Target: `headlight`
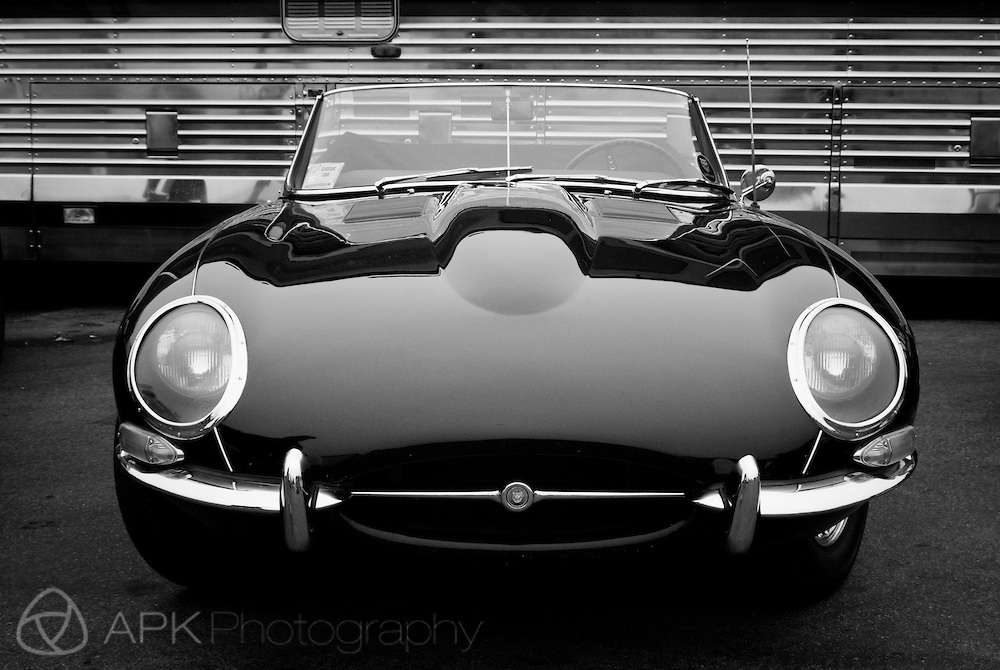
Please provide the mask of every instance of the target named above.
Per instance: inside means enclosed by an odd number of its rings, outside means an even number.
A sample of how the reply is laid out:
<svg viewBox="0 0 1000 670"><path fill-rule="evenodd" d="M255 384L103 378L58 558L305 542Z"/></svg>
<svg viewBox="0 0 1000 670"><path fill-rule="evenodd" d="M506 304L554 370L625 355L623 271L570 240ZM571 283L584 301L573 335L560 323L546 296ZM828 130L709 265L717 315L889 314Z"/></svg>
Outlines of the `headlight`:
<svg viewBox="0 0 1000 670"><path fill-rule="evenodd" d="M212 428L234 408L245 386L247 367L246 345L243 330L235 314L222 301L206 296L190 296L172 302L156 312L140 330L131 347L128 364L129 388L152 424L168 435L183 438L195 437Z"/></svg>
<svg viewBox="0 0 1000 670"><path fill-rule="evenodd" d="M860 439L870 435L886 425L898 410L902 397L906 376L905 360L901 345L888 322L868 307L855 301L837 298L818 302L802 313L793 327L788 345L788 364L791 382L799 402L823 430L838 438L851 440Z"/></svg>

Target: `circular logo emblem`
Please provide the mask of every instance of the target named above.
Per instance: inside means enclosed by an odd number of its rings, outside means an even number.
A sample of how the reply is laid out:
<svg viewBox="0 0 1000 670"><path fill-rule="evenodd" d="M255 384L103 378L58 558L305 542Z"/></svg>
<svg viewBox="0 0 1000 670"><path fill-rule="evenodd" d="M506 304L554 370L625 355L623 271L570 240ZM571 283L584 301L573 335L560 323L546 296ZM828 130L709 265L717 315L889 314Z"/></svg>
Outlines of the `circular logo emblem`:
<svg viewBox="0 0 1000 670"><path fill-rule="evenodd" d="M512 511L522 511L528 508L532 503L534 498L534 494L531 488L526 484L519 482L512 482L503 489L501 496L501 503L508 509Z"/></svg>
<svg viewBox="0 0 1000 670"><path fill-rule="evenodd" d="M698 166L703 175L709 182L716 182L716 174L708 158L700 153L697 157Z"/></svg>

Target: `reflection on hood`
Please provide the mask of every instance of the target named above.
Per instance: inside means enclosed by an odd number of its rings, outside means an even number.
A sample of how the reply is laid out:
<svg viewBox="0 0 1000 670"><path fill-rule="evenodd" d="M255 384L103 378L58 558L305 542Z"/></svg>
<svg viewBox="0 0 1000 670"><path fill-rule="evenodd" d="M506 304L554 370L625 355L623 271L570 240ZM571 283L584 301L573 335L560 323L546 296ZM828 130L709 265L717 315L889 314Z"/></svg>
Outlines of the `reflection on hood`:
<svg viewBox="0 0 1000 670"><path fill-rule="evenodd" d="M808 265L829 270L829 258L803 231L764 214L743 210L731 203L698 215L673 209L665 202L606 196L578 200L556 185L533 183L515 187L461 185L444 198L434 195L411 195L318 203L286 202L278 216L267 223L259 219L237 220L221 230L204 254L202 263L229 262L256 280L283 286L365 276L437 274L446 270L460 243L472 234L489 230L525 230L557 236L573 254L580 274L595 278L634 278L675 282L749 291L797 266Z"/></svg>

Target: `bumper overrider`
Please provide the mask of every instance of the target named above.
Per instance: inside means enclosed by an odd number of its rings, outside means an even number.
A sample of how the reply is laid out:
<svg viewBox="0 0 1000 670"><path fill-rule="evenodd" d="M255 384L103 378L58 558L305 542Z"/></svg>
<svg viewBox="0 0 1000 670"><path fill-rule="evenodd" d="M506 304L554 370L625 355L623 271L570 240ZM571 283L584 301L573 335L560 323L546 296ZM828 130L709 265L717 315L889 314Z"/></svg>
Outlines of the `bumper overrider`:
<svg viewBox="0 0 1000 670"><path fill-rule="evenodd" d="M856 451L858 455L876 448L882 456L879 462L815 476L783 480L762 480L755 457L747 454L736 463L736 485L720 483L695 492L674 490L651 491L539 490L522 481L511 481L501 489L449 491L437 490L341 490L322 483L308 483L307 458L298 447L286 451L281 478L252 477L186 464L182 450L158 435L130 424L121 424L116 441L117 462L125 474L145 486L184 501L237 511L280 516L286 548L297 553L310 549L313 517L317 513L335 508L353 498L467 500L491 500L515 514L550 500L571 500L674 499L720 517L727 550L735 554L745 553L752 546L760 520L782 519L791 520L848 511L898 486L914 472L917 460L914 429L910 425L874 439ZM532 549L518 544L515 549Z"/></svg>

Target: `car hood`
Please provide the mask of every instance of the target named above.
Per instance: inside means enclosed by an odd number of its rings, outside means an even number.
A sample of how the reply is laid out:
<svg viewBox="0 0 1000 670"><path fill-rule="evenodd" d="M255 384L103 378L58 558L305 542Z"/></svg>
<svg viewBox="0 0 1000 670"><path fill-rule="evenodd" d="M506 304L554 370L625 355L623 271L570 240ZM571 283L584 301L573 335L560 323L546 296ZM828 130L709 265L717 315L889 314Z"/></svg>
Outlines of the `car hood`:
<svg viewBox="0 0 1000 670"><path fill-rule="evenodd" d="M444 196L415 195L317 204L287 202L275 218L235 220L220 230L202 256L194 292L220 297L237 313L247 334L249 367L245 392L223 427L227 432L276 444L297 444L310 456L343 456L417 445L491 440L550 439L640 447L678 456L735 459L749 453L767 459L811 443L818 430L796 400L787 374L786 353L791 324L808 305L837 293L826 255L804 231L730 204L695 210L672 208L658 202L600 196L579 199L552 185L523 184L513 187L461 187Z"/></svg>

